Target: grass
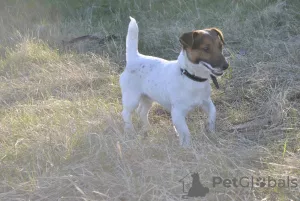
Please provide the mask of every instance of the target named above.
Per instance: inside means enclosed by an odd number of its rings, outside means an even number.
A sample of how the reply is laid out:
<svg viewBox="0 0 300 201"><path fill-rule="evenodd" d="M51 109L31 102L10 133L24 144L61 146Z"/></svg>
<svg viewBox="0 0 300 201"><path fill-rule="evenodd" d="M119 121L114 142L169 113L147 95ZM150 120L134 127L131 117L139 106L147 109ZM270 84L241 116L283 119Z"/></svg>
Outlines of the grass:
<svg viewBox="0 0 300 201"><path fill-rule="evenodd" d="M210 188L210 192L203 200L258 200L283 201L300 199L299 188L238 188L212 187L212 177L233 178L246 176L284 178L288 176L296 179L299 174L300 161L299 154L300 149L299 58L300 40L299 11L300 3L296 0L284 1L266 0L186 1L172 0L167 3L151 0L146 2L141 0L85 1L80 0L52 1L45 0L11 1L0 1L0 80L0 200L181 200L182 184L178 181L188 173L199 172L201 183ZM150 112L151 131L145 140L141 135L131 138L123 134L123 124L120 114L122 108L118 77L125 65L125 39L130 15L137 19L140 29L139 49L143 53L175 60L180 50L178 39L182 32L210 27L219 27L224 33L231 67L220 80L221 90L213 89L212 97L217 109L217 133L209 137L205 131L206 117L200 109L191 112L187 118L193 139L191 150L179 148L169 115L157 104ZM65 47L61 42L87 34L102 37L111 34L117 35L117 39L101 44L91 41L82 41ZM142 128L139 119L134 115L136 129Z"/></svg>

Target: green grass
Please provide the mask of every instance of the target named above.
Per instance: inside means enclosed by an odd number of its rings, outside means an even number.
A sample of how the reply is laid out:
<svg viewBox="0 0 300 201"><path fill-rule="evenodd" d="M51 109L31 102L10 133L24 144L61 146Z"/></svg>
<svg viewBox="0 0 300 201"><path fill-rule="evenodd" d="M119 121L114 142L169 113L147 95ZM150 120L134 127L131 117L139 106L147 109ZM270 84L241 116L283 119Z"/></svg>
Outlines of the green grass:
<svg viewBox="0 0 300 201"><path fill-rule="evenodd" d="M0 3L0 200L181 200L182 186L178 181L189 172L198 171L202 183L211 189L205 200L296 200L300 195L298 189L248 188L212 188L212 175L227 178L249 176L298 177L300 164L299 155L300 146L299 63L300 36L299 15L300 2L296 0L285 1L265 0L236 0L216 1L174 0L166 2L154 0L104 0L98 1L68 0L64 1L34 0L5 0ZM151 131L146 139L139 135L135 137L124 135L121 114L121 96L118 80L125 64L125 39L130 15L135 17L140 27L139 44L140 52L169 59L176 59L180 50L179 37L183 32L210 27L219 27L224 33L227 52L230 52L230 69L219 81L221 90L213 89L212 97L217 109L217 131L212 137L205 132L206 117L199 108L190 113L187 119L193 138L192 149L182 149L178 145L169 115L157 104L150 112ZM101 37L112 34L119 38L101 45L93 41L82 41L65 47L62 42L90 33ZM141 128L141 121L134 115L134 123L137 130Z"/></svg>

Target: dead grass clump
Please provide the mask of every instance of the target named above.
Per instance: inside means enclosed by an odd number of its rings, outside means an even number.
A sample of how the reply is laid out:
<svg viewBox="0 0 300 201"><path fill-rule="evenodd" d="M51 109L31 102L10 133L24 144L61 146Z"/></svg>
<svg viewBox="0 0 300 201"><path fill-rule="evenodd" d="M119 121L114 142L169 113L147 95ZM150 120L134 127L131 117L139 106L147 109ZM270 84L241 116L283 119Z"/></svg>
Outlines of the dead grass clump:
<svg viewBox="0 0 300 201"><path fill-rule="evenodd" d="M9 105L19 101L27 102L37 98L39 100L51 97L62 97L70 100L80 96L80 94L92 94L96 96L100 95L105 97L114 99L111 92L118 93L117 80L114 76L118 67L113 63L108 61L108 58L103 57L99 57L93 54L77 56L73 54L69 54L59 55L57 51L52 49L43 43L31 41L26 41L20 44L16 50L11 50L6 59L2 60L1 76L1 102ZM109 97L107 95L110 93Z"/></svg>

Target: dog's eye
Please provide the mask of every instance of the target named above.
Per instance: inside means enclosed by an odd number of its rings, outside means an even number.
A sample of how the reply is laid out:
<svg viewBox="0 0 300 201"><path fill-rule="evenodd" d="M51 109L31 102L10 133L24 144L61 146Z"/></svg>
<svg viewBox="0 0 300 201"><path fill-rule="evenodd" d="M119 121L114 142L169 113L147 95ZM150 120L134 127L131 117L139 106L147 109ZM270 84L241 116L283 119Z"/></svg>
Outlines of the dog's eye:
<svg viewBox="0 0 300 201"><path fill-rule="evenodd" d="M209 52L209 47L205 47L202 49L206 52Z"/></svg>

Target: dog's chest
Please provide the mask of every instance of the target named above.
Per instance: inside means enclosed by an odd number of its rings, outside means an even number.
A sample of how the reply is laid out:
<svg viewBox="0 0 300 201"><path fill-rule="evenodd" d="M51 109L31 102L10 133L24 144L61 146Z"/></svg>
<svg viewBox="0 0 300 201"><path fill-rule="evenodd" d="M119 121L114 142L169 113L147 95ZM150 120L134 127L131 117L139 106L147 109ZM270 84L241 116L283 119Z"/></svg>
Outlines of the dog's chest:
<svg viewBox="0 0 300 201"><path fill-rule="evenodd" d="M169 111L173 106L178 105L181 107L185 107L187 111L191 110L195 107L200 105L206 100L210 99L211 90L210 86L208 82L204 83L199 83L192 81L190 84L189 79L187 83L185 77L184 80L180 80L181 77L156 76L148 76L144 81L143 90L144 94L148 95L152 99L157 102Z"/></svg>
<svg viewBox="0 0 300 201"><path fill-rule="evenodd" d="M211 89L209 83L206 84L208 85L204 84L205 87L198 87L188 88L186 87L184 88L176 94L175 93L172 97L172 102L174 102L176 104L181 105L181 107L185 107L187 111L188 111L200 105L205 101L209 99L211 94Z"/></svg>

